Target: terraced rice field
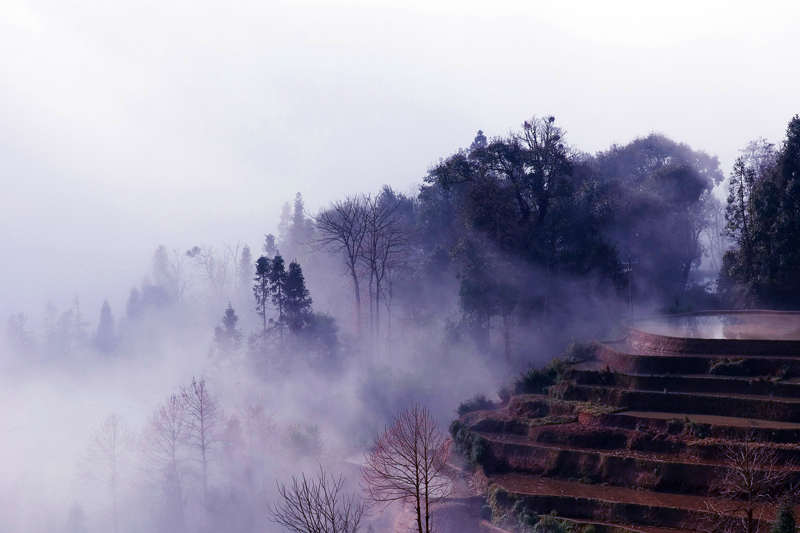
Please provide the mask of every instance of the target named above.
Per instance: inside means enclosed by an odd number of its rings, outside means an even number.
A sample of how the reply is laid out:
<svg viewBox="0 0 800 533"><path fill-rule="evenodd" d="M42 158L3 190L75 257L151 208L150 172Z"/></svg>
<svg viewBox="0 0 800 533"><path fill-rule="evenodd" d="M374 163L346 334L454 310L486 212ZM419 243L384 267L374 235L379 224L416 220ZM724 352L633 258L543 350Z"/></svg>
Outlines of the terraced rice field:
<svg viewBox="0 0 800 533"><path fill-rule="evenodd" d="M555 511L558 517L595 526L595 531L636 531L658 533L699 530L719 521L719 512L730 512L734 503L721 497L721 474L727 466L723 454L760 448L771 463L758 465L755 470L783 472L786 487L800 484L800 341L794 338L800 327L800 316L787 313L739 313L734 317L742 326L739 334L728 316L719 320L702 315L701 326L714 329L715 338L703 338L703 327L695 328L687 339L655 334L676 331L673 325L648 324L649 332L630 327L624 338L597 346L594 359L572 365L558 384L541 395L517 395L495 410L471 412L461 417L456 443L475 460L477 485L493 508L495 521L509 529L514 522L513 512L526 511L542 515ZM775 512L771 505L756 508L757 525L768 526ZM768 337L759 344L757 324L768 324L773 319L777 324L764 328ZM693 324L691 315L674 323L682 327Z"/></svg>

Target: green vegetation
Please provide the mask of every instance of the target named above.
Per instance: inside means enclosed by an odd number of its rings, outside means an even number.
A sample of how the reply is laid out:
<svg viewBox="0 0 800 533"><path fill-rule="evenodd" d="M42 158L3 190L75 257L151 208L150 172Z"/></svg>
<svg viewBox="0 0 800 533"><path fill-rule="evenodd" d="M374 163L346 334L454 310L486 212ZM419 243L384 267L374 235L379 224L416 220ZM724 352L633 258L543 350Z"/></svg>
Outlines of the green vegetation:
<svg viewBox="0 0 800 533"><path fill-rule="evenodd" d="M464 402L461 402L457 410L457 415L462 416L470 412L482 410L489 410L494 408L494 404L483 395L482 394L476 396L471 399Z"/></svg>
<svg viewBox="0 0 800 533"><path fill-rule="evenodd" d="M771 533L797 533L797 527L791 500L783 500L778 509L776 519L771 529Z"/></svg>
<svg viewBox="0 0 800 533"><path fill-rule="evenodd" d="M453 443L457 451L463 455L471 466L475 467L479 465L485 460L488 450L485 440L481 437L468 429L466 425L459 420L454 420L450 425L449 430L453 439Z"/></svg>
<svg viewBox="0 0 800 533"><path fill-rule="evenodd" d="M595 341L586 342L572 341L567 347L561 357L562 360L568 363L575 363L590 360L594 358L599 344Z"/></svg>
<svg viewBox="0 0 800 533"><path fill-rule="evenodd" d="M564 374L568 368L568 364L563 360L558 358L554 358L542 369L531 368L520 376L515 382L513 388L515 394L545 394L548 388L562 379Z"/></svg>

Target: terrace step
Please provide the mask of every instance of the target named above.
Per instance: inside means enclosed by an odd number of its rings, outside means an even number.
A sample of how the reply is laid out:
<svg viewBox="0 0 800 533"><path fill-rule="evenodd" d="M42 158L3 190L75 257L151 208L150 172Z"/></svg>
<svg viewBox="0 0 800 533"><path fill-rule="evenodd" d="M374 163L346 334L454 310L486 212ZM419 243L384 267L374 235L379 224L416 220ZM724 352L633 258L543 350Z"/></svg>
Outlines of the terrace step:
<svg viewBox="0 0 800 533"><path fill-rule="evenodd" d="M638 374L700 374L711 375L714 368L719 368L720 363L727 361L735 363L735 368L730 368L729 372L736 371L737 375L749 376L785 375L793 377L800 376L800 358L791 356L751 355L681 354L644 350L628 345L614 345L604 344L599 346L595 356L601 365L606 365L615 371Z"/></svg>
<svg viewBox="0 0 800 533"><path fill-rule="evenodd" d="M749 417L757 419L774 421L783 420L796 421L800 420L800 399L750 395L732 394L645 391L593 385L571 385L563 392L564 400L601 403L616 407L639 411L676 411L687 414L708 415L723 413L727 416L740 417Z"/></svg>
<svg viewBox="0 0 800 533"><path fill-rule="evenodd" d="M713 436L703 439L691 434L695 429L685 418L679 421L675 419L668 422L673 425L672 432L663 432L663 425L650 432L651 427L639 425L641 430L586 425L579 422L557 426L541 426L531 429L527 436L529 440L537 443L601 451L611 451L626 449L636 453L661 454L668 456L685 456L714 461L727 448L741 446L741 441L731 440L729 435L718 435L714 438L715 431L720 427L710 425L702 431ZM761 444L775 450L779 461L783 464L793 463L800 465L800 446L794 443L784 444L771 444ZM620 417L630 413L619 413ZM733 437L742 437L740 433ZM662 425L664 420L658 420ZM721 426L724 431L727 426Z"/></svg>
<svg viewBox="0 0 800 533"><path fill-rule="evenodd" d="M479 434L487 444L488 456L482 463L485 472L490 473L516 472L562 479L580 480L589 483L628 487L656 492L679 493L706 495L713 489L716 477L725 464L719 461L686 454L647 452L625 448L610 450L597 450L564 445L538 443L517 435L495 434ZM796 484L800 483L800 468L791 468L795 472L791 480Z"/></svg>
<svg viewBox="0 0 800 533"><path fill-rule="evenodd" d="M572 370L566 377L580 385L594 385L659 392L665 390L673 392L735 394L782 398L793 398L800 399L800 383L792 381L775 381L761 376L756 378L746 377L695 375L648 375L607 372L600 370Z"/></svg>
<svg viewBox="0 0 800 533"><path fill-rule="evenodd" d="M521 474L512 474L489 475L490 491L494 490L495 498L498 504L510 507L520 500L517 505L539 514L545 514L555 511L558 517L594 520L626 526L640 526L665 528L674 527L695 530L697 524L712 517L705 506L708 501L719 507L725 507L726 503L700 496L658 493L611 486L601 486ZM490 485L494 485L506 493L493 489Z"/></svg>

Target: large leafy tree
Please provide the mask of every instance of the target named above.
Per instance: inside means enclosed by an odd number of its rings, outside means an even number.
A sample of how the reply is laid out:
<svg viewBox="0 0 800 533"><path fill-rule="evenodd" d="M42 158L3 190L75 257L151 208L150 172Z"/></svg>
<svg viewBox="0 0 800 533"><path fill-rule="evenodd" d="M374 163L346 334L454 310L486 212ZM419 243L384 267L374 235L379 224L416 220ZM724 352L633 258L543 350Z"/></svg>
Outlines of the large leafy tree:
<svg viewBox="0 0 800 533"><path fill-rule="evenodd" d="M723 181L717 158L658 134L651 134L623 146L615 146L598 154L592 163L592 175L601 190L598 207L608 206L608 212L603 232L618 245L620 256L633 258L637 263L638 279L644 281L636 287L640 292L656 298L668 298L687 287L691 269L699 264L704 252L700 236L705 226L703 202L714 185Z"/></svg>
<svg viewBox="0 0 800 533"><path fill-rule="evenodd" d="M526 121L519 132L487 141L480 134L469 150L463 150L444 160L430 170L420 194L420 235L428 241L425 246L432 248L430 240L450 250L458 266L461 285L460 302L466 317L483 332L475 336L480 345L487 345L491 316L500 315L506 319L513 311L527 317L546 311L549 286L570 277L614 278L618 269L616 249L600 232L603 210L594 209L598 194L592 181L585 179L584 165L576 169L576 157L565 142L564 133L551 116Z"/></svg>

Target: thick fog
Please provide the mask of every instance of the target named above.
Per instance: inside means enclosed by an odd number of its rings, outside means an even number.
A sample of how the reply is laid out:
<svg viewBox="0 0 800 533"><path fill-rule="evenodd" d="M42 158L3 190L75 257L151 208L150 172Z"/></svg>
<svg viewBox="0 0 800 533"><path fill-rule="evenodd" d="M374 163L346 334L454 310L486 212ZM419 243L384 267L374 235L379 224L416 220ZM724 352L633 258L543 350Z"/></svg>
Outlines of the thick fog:
<svg viewBox="0 0 800 533"><path fill-rule="evenodd" d="M444 429L460 403L482 393L492 400L519 370L542 364L572 341L607 336L627 316L721 304L709 295L721 263L725 178L747 142L762 137L779 142L795 109L800 73L786 61L800 44L795 25L800 9L785 2L762 6L717 2L646 6L638 2L500 2L405 2L391 7L363 1L104 3L4 0L0 6L0 366L0 530L15 532L113 531L113 510L108 488L89 464L92 438L114 414L130 437L118 492L118 531L281 531L269 519L277 483L319 468L347 476L347 490L359 491L359 463L392 416L415 403L426 406ZM179 491L171 477L154 475L153 421L159 407L194 381L202 380L219 403L220 419L204 496L197 450L183 446ZM486 172L513 148L526 157L536 151L523 144L530 125L555 128L550 155L564 165L554 179L551 209L510 200L514 173ZM392 251L382 264L363 250L350 270L345 251L320 228L336 202L351 202L365 213L386 210ZM277 255L301 267L308 296L285 322L274 291L261 307L253 290L259 257L273 267ZM394 507L367 520L379 532L403 518ZM224 322L229 302L239 322Z"/></svg>
<svg viewBox="0 0 800 533"><path fill-rule="evenodd" d="M214 242L239 238L252 244L275 229L275 213L300 190L312 212L341 194L374 190L386 183L403 192L421 180L430 164L470 142L478 129L498 136L534 113L553 113L580 149L593 152L655 130L718 155L727 172L739 148L755 137L780 138L786 117L794 113L797 69L786 68L787 54L798 48L797 5L780 1L760 7L727 2L683 3L655 6L623 1L600 6L592 2L406 2L392 6L356 1L249 2L203 3L177 1L158 4L6 0L0 4L0 151L3 191L0 197L0 224L4 227L0 276L5 282L0 310L3 315L50 298L66 300L78 293L93 310L107 297L115 306L123 305L128 283L146 266L142 259L159 243Z"/></svg>

